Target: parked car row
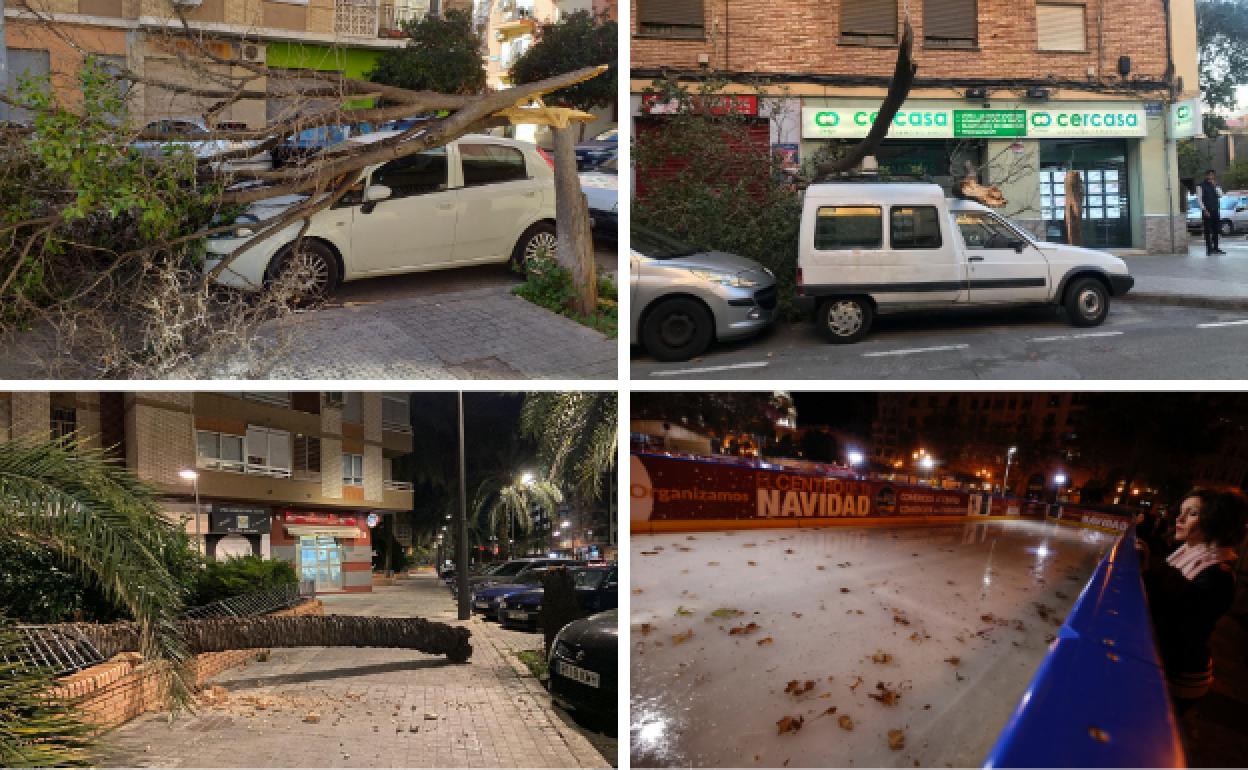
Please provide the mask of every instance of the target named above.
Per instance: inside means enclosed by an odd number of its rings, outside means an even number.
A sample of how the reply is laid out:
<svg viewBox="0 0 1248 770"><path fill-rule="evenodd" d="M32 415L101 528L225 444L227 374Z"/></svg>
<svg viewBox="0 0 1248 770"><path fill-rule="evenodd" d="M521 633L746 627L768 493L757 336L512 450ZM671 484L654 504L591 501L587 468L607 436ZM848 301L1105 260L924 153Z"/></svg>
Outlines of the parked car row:
<svg viewBox="0 0 1248 770"><path fill-rule="evenodd" d="M1229 191L1224 193L1220 199L1219 230L1222 235L1229 236L1248 231L1248 191ZM1195 195L1188 195L1187 200L1186 224L1190 233L1203 233L1203 214L1199 201Z"/></svg>
<svg viewBox="0 0 1248 770"><path fill-rule="evenodd" d="M1041 241L990 208L973 201L948 199L936 184L839 182L811 185L805 193L799 231L794 303L814 316L816 327L830 343L851 343L864 339L878 314L915 309L948 309L972 306L1050 305L1062 308L1073 326L1096 326L1107 318L1111 297L1123 296L1135 284L1123 259L1094 249ZM686 360L702 353L712 342L740 339L760 332L774 320L778 297L775 277L768 268L742 256L696 248L655 230L634 226L630 259L631 303L630 339L661 361Z"/></svg>

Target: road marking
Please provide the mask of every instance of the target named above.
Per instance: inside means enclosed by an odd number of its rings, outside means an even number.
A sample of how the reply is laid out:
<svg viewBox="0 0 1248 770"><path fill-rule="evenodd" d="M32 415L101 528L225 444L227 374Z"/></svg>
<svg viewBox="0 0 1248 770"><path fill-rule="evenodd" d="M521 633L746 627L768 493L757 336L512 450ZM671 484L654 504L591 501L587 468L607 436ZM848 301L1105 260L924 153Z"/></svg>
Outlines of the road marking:
<svg viewBox="0 0 1248 770"><path fill-rule="evenodd" d="M1236 320L1238 321L1217 322L1213 322L1198 324L1196 328L1212 328L1232 326L1248 325L1248 320Z"/></svg>
<svg viewBox="0 0 1248 770"><path fill-rule="evenodd" d="M863 357L875 357L905 355L921 353L959 350L968 348L969 344L952 345L931 347L926 348L908 349L875 352L862 354Z"/></svg>
<svg viewBox="0 0 1248 770"><path fill-rule="evenodd" d="M672 376L684 374L694 374L739 369L767 367L768 362L744 362L736 364L672 370L668 370L651 372L651 376Z"/></svg>
<svg viewBox="0 0 1248 770"><path fill-rule="evenodd" d="M1111 337L1121 335L1125 332L1119 331L1108 331L1106 332L1093 332L1080 334L1064 335L1059 335L1047 337L1031 338L1027 341L1034 342L1062 341L1089 338Z"/></svg>

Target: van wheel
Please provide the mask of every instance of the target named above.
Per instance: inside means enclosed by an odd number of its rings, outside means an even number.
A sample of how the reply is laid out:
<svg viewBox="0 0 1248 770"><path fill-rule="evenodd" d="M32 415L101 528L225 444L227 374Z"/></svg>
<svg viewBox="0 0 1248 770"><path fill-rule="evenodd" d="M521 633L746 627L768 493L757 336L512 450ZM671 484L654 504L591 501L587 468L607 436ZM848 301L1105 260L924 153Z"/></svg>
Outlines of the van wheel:
<svg viewBox="0 0 1248 770"><path fill-rule="evenodd" d="M826 340L833 343L854 343L864 338L870 330L874 314L871 304L865 297L842 297L828 300L822 303L817 314L817 323Z"/></svg>
<svg viewBox="0 0 1248 770"><path fill-rule="evenodd" d="M554 260L557 240L555 224L545 222L538 222L525 231L515 246L509 265L510 269L522 275L526 275L528 263L541 256L546 256Z"/></svg>
<svg viewBox="0 0 1248 770"><path fill-rule="evenodd" d="M1229 220L1223 220L1220 225L1220 231L1222 235L1229 236L1234 234L1235 230L1233 221Z"/></svg>
<svg viewBox="0 0 1248 770"><path fill-rule="evenodd" d="M322 301L330 296L337 286L341 278L337 260L328 246L316 240L302 239L296 244L285 249L276 256L268 268L267 285L291 292L296 303L302 305Z"/></svg>
<svg viewBox="0 0 1248 770"><path fill-rule="evenodd" d="M713 337L713 318L708 310L699 301L686 297L675 297L658 302L647 314L641 331L643 345L655 358L667 362L687 360L703 352L709 345Z"/></svg>
<svg viewBox="0 0 1248 770"><path fill-rule="evenodd" d="M1063 303L1071 324L1080 327L1088 327L1100 325L1107 316L1109 309L1109 295L1103 283L1092 277L1077 278L1067 289Z"/></svg>

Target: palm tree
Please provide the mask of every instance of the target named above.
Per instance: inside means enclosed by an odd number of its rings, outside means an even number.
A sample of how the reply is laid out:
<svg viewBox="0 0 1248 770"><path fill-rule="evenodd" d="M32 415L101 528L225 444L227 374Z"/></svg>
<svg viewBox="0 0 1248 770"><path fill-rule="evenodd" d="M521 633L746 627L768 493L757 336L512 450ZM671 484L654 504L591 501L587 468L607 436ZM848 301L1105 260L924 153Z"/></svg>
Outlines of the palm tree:
<svg viewBox="0 0 1248 770"><path fill-rule="evenodd" d="M601 493L603 476L615 470L617 455L617 396L615 392L542 392L527 394L521 417L521 427L524 434L537 439L539 460L548 471L548 480L562 488L571 490L584 500L596 500Z"/></svg>
<svg viewBox="0 0 1248 770"><path fill-rule="evenodd" d="M516 526L527 532L532 529L532 513L536 510L545 510L551 517L563 500L563 494L557 486L546 480L521 478L503 486L490 489L485 481L479 491L475 508L484 530L495 534L499 542L508 542L508 558L512 558L512 535Z"/></svg>

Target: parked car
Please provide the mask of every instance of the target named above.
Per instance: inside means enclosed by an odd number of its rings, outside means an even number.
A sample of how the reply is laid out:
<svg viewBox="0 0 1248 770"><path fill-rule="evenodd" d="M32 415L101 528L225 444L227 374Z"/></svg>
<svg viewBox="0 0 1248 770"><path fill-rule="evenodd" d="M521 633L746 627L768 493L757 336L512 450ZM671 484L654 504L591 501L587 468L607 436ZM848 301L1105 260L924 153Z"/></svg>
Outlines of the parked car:
<svg viewBox="0 0 1248 770"><path fill-rule="evenodd" d="M191 117L187 118L169 118L150 121L143 129L144 133L172 137L168 139L146 139L134 142L130 147L133 151L147 157L159 158L181 149L189 150L197 160L208 160L226 154L245 150L260 145L260 140L232 140L220 138L211 138L211 131L202 119ZM218 165L224 170L266 170L272 167L272 157L268 151L258 151L252 155L224 160Z"/></svg>
<svg viewBox="0 0 1248 770"><path fill-rule="evenodd" d="M724 252L702 250L651 228L633 225L631 231L630 277L632 297L630 325L630 342L641 345L652 355L662 361L686 360L700 354L714 341L728 341L757 334L772 322L778 304L774 275L767 268L748 258Z"/></svg>
<svg viewBox="0 0 1248 770"><path fill-rule="evenodd" d="M351 192L335 205L312 215L303 238L295 245L302 223L298 220L245 251L217 277L219 284L250 291L259 290L291 266L303 268L308 276L305 292L315 295L328 295L341 282L371 277L491 263L509 263L520 268L537 253L555 248L555 193L552 167L533 144L502 138L469 134L451 143L362 169ZM306 195L288 195L256 202L236 219L237 228L206 240L206 271L215 268L224 258L252 238L265 222L306 200ZM399 135L396 131L364 133L346 140L351 143L373 143Z"/></svg>
<svg viewBox="0 0 1248 770"><path fill-rule="evenodd" d="M934 184L892 183L833 183L812 185L806 191L799 233L797 288L799 303L815 311L816 325L829 342L851 343L865 338L877 313L916 308L933 309L986 305L1052 304L1063 308L1073 326L1095 326L1105 321L1112 296L1124 296L1135 284L1122 258L1088 248L1039 241L989 208L973 201L946 199L941 187Z"/></svg>
<svg viewBox="0 0 1248 770"><path fill-rule="evenodd" d="M611 128L601 132L590 139L577 144L574 149L577 159L578 170L587 170L595 167L616 154L618 146L618 128Z"/></svg>
<svg viewBox="0 0 1248 770"><path fill-rule="evenodd" d="M610 157L592 170L579 173L581 187L586 197L593 231L596 236L613 241L618 237L618 156L613 153Z"/></svg>
<svg viewBox="0 0 1248 770"><path fill-rule="evenodd" d="M493 569L480 575L469 577L470 587L474 588L512 582L514 578L525 570L538 567L559 565L568 566L578 566L585 563L579 560L554 557L527 557L509 560L498 565Z"/></svg>
<svg viewBox="0 0 1248 770"><path fill-rule="evenodd" d="M1196 195L1187 195L1187 202L1186 222L1189 233L1201 233L1203 230L1203 213L1198 199Z"/></svg>
<svg viewBox="0 0 1248 770"><path fill-rule="evenodd" d="M1220 199L1220 231L1222 235L1231 236L1248 230L1248 192L1242 191L1229 191L1224 193Z"/></svg>
<svg viewBox="0 0 1248 770"><path fill-rule="evenodd" d="M618 584L617 571L614 565L574 569L572 573L578 600L585 611L598 612L616 608L618 601ZM508 595L500 602L499 617L500 623L507 627L516 627L536 630L539 626L544 587L539 586L531 589Z"/></svg>
<svg viewBox="0 0 1248 770"><path fill-rule="evenodd" d="M618 610L610 610L568 624L555 637L548 662L550 691L553 699L565 708L613 724L616 713L618 684L617 667L619 624Z"/></svg>
<svg viewBox="0 0 1248 770"><path fill-rule="evenodd" d="M545 564L528 567L507 581L485 585L474 590L472 598L472 610L481 613L488 618L498 620L502 600L512 594L530 590L535 586L540 586L544 575L550 569L557 566L579 566L584 563L573 564Z"/></svg>
<svg viewBox="0 0 1248 770"><path fill-rule="evenodd" d="M349 125L326 125L303 130L288 136L273 148L272 153L274 169L300 162L305 162L330 147L336 145L361 132Z"/></svg>

